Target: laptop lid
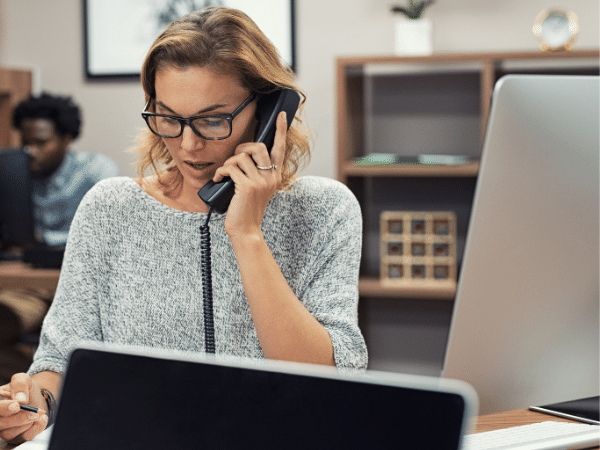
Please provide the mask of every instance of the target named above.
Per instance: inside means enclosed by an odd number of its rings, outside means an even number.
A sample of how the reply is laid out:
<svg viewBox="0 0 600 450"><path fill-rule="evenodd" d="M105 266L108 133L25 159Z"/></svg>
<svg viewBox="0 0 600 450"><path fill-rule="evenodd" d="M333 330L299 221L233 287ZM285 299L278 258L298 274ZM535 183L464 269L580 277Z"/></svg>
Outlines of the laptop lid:
<svg viewBox="0 0 600 450"><path fill-rule="evenodd" d="M591 424L600 425L600 397L597 396L545 405L538 405L530 406L530 410L541 412L559 417L575 420Z"/></svg>
<svg viewBox="0 0 600 450"><path fill-rule="evenodd" d="M599 387L599 100L599 77L593 76L512 75L502 78L496 84L466 244L443 370L444 377L464 380L476 388L480 401L480 413L484 414L598 395Z"/></svg>
<svg viewBox="0 0 600 450"><path fill-rule="evenodd" d="M32 181L29 168L29 156L23 148L0 148L0 249L12 246L27 246L35 242L34 235L34 224L32 194Z"/></svg>
<svg viewBox="0 0 600 450"><path fill-rule="evenodd" d="M476 414L474 392L465 384L439 379L378 373L340 375L335 369L289 363L246 361L219 361L211 357L186 359L158 353L113 350L109 348L82 347L72 353L63 385L58 412L49 448L55 450L202 448L251 449L413 448L434 449L458 449L469 417Z"/></svg>

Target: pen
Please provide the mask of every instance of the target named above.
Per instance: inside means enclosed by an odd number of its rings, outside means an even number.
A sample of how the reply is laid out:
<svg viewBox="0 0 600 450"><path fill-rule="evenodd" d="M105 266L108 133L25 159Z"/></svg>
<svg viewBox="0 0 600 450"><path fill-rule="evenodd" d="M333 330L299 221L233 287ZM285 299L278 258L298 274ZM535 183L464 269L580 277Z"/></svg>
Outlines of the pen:
<svg viewBox="0 0 600 450"><path fill-rule="evenodd" d="M19 404L21 410L30 411L28 412L38 413L39 409L36 407L29 405ZM4 400L9 401L12 399L8 399L0 397L0 400ZM45 413L45 411L41 410L41 411Z"/></svg>

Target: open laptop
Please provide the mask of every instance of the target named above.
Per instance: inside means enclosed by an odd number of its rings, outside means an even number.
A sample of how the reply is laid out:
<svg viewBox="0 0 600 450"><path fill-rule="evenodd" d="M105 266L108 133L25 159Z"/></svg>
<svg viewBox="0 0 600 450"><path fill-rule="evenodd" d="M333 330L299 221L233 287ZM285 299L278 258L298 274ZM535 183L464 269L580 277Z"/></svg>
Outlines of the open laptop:
<svg viewBox="0 0 600 450"><path fill-rule="evenodd" d="M30 159L26 148L0 148L0 260L21 260L36 267L45 268L60 268L64 254L65 246L50 246L36 240L35 231L34 207L32 198L33 182L29 167Z"/></svg>
<svg viewBox="0 0 600 450"><path fill-rule="evenodd" d="M59 409L49 445L50 450L222 448L227 449L284 449L387 448L458 449L469 418L476 415L476 401L473 390L464 383L441 379L374 372L359 374L339 374L335 369L290 363L177 357L161 353L133 350L125 351L93 346L77 349L72 353L63 385Z"/></svg>
<svg viewBox="0 0 600 450"><path fill-rule="evenodd" d="M599 77L515 75L500 79L495 88L489 125L486 137L443 370L444 377L464 380L476 388L480 401L480 413L484 414L597 396L599 391L599 104Z"/></svg>
<svg viewBox="0 0 600 450"><path fill-rule="evenodd" d="M29 169L29 157L24 148L0 148L0 251L11 246L30 246L34 241L34 224L32 194L32 181Z"/></svg>

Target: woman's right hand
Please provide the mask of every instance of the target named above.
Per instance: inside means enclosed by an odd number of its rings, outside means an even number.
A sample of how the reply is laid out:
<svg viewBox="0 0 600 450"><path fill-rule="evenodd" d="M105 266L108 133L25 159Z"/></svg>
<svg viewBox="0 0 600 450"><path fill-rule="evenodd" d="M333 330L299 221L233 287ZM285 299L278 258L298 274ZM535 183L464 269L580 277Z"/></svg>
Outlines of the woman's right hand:
<svg viewBox="0 0 600 450"><path fill-rule="evenodd" d="M10 383L0 387L0 398L5 399L0 401L0 438L11 444L18 444L32 439L46 428L48 422L47 405L39 386L30 376L24 373L14 374ZM38 413L21 410L19 404L27 404L38 408Z"/></svg>

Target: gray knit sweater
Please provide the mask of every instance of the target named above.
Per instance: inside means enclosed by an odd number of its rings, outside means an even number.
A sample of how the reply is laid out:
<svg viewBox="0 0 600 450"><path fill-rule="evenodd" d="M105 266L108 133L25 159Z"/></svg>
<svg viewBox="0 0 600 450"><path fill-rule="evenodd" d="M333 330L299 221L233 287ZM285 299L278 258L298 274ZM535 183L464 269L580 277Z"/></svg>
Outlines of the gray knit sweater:
<svg viewBox="0 0 600 450"><path fill-rule="evenodd" d="M206 214L185 212L170 208L147 194L131 178L119 177L100 181L84 198L73 220L55 299L44 321L40 344L29 374L49 370L64 373L70 351L82 341L97 341L126 346L139 346L188 352L204 352L200 240L199 228L206 221ZM269 204L262 222L263 234L273 255L292 289L310 312L328 330L333 346L336 365L342 369L364 369L367 363L366 345L357 324L357 286L361 244L361 215L358 203L349 190L339 182L319 177L302 177L294 182L289 190L276 193ZM213 214L210 221L215 339L217 354L254 358L264 358L255 330L233 250L224 228L225 215Z"/></svg>

